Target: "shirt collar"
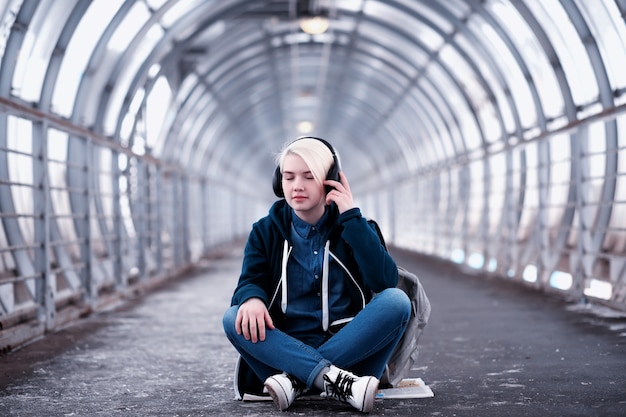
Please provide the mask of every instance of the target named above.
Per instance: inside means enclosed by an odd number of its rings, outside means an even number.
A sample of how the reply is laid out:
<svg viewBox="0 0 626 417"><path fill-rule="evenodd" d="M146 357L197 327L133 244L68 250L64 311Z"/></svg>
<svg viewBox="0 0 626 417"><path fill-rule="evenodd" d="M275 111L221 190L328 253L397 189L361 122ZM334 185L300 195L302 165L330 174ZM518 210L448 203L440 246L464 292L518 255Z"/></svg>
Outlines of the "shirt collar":
<svg viewBox="0 0 626 417"><path fill-rule="evenodd" d="M323 225L327 218L329 217L328 214L329 213L328 206L326 206L324 213L316 224L312 225L299 218L295 213L293 213L292 220L293 227L296 232L300 237L305 238L309 238L314 234L320 232Z"/></svg>

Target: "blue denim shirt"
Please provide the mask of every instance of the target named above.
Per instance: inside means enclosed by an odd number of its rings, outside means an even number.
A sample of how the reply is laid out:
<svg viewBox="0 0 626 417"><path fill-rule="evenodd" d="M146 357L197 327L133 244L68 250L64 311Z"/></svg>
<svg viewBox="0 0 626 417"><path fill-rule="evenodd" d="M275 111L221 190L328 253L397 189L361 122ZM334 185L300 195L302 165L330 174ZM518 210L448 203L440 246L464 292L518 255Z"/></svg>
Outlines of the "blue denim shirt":
<svg viewBox="0 0 626 417"><path fill-rule="evenodd" d="M326 221L328 217L328 209L316 225L312 225L298 218L294 212L291 228L291 238L293 247L287 268L288 300L286 315L288 319L287 327L283 330L302 340L309 334L322 332L322 318L321 289L324 249L325 242L323 237L329 226ZM349 305L348 297L344 297L345 285L343 279L332 279L340 276L337 265L331 261L329 271L329 305L331 321L344 317L342 313Z"/></svg>

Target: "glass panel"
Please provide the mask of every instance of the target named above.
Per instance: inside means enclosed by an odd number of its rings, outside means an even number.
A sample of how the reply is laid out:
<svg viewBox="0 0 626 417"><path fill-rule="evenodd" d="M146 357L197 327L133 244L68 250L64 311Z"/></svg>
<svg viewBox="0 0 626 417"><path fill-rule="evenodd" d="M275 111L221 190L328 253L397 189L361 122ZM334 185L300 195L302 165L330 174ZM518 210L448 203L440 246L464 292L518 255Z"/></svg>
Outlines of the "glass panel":
<svg viewBox="0 0 626 417"><path fill-rule="evenodd" d="M3 57L6 46L7 41L10 34L18 12L21 7L23 0L12 0L8 4L0 5L0 59Z"/></svg>
<svg viewBox="0 0 626 417"><path fill-rule="evenodd" d="M157 142L160 138L168 110L171 104L172 96L172 92L169 83L165 77L160 77L155 83L147 99L146 106L146 148L151 149L158 147Z"/></svg>
<svg viewBox="0 0 626 417"><path fill-rule="evenodd" d="M429 78L422 78L420 81L420 87L425 90L433 102L432 104L437 110L437 118L441 118L441 123L446 126L442 133L442 145L445 151L446 156L452 157L459 153L464 153L465 147L459 127L459 122L457 118L457 113L462 109L462 104L454 104L455 101L462 102L460 98L450 91L455 91L454 87L443 84L443 80L450 81L442 77L437 85L433 84ZM436 72L436 69L430 72Z"/></svg>
<svg viewBox="0 0 626 417"><path fill-rule="evenodd" d="M96 156L98 159L99 170L98 175L100 196L101 204L105 222L111 231L113 228L114 205L113 186L113 175L112 171L113 165L113 154L111 150L107 148L98 148Z"/></svg>
<svg viewBox="0 0 626 417"><path fill-rule="evenodd" d="M489 181L491 181L488 199L489 199L489 212L487 217L489 222L489 234L493 237L499 236L502 218L507 216L504 205L506 190L506 161L504 153L500 153L493 156L489 159L490 171L490 176Z"/></svg>
<svg viewBox="0 0 626 417"><path fill-rule="evenodd" d="M16 212L25 215L18 219L22 236L27 243L32 243L34 239L34 218L25 216L33 216L33 160L31 155L32 151L32 125L31 121L20 118L8 116L7 139L7 147L14 152L8 152L7 157L7 164L10 181L18 184L12 184L11 189L14 205Z"/></svg>
<svg viewBox="0 0 626 417"><path fill-rule="evenodd" d="M605 181L606 155L606 142L604 139L606 135L604 123L599 122L588 125L588 135L584 138L585 142L581 144L583 154L581 160L582 168L582 182L579 187L581 193L582 205L582 213L581 220L586 229L592 229L595 225L596 217L598 213Z"/></svg>
<svg viewBox="0 0 626 417"><path fill-rule="evenodd" d="M37 9L28 26L28 30L21 46L16 64L13 82L13 93L27 101L37 101L40 96L41 90L48 66L59 36L64 27L60 22L66 22L72 10L73 4L69 2L43 2Z"/></svg>
<svg viewBox="0 0 626 417"><path fill-rule="evenodd" d="M527 4L543 27L555 49L568 81L569 86L576 104L586 104L597 100L598 94L597 83L589 80L596 80L591 67L587 53L579 37L568 16L558 1L528 0Z"/></svg>
<svg viewBox="0 0 626 417"><path fill-rule="evenodd" d="M108 49L112 51L122 52L127 49L131 42L151 16L151 14L149 10L143 2L136 2L128 12L111 37L107 45Z"/></svg>
<svg viewBox="0 0 626 417"><path fill-rule="evenodd" d="M388 62L408 77L415 77L419 68L427 64L429 57L427 53L413 44L406 41L406 39L398 37L394 33L382 32L380 37L375 38L383 45L367 43L362 40L359 43L360 48L378 59L370 66L382 65L378 58ZM369 54L367 60L372 60Z"/></svg>
<svg viewBox="0 0 626 417"><path fill-rule="evenodd" d="M606 166L606 140L603 139L606 137L606 132L604 123L594 123L589 126L589 138L587 148L589 168L589 177L596 180L597 178L604 179Z"/></svg>
<svg viewBox="0 0 626 417"><path fill-rule="evenodd" d="M440 182L439 186L441 195L440 200L439 225L439 234L437 254L442 257L447 257L448 255L450 243L452 241L451 230L454 213L453 191L450 187L451 181L451 176L449 171L442 171L440 174Z"/></svg>
<svg viewBox="0 0 626 417"><path fill-rule="evenodd" d="M176 96L173 100L173 107L167 114L167 118L163 120L163 124L162 128L164 135L160 141L155 141L152 145L154 146L153 151L153 155L160 157L163 152L163 148L171 127L178 114L179 113L184 111L190 104L195 102L197 98L202 96L202 90L196 86L198 86L198 79L196 75L192 73L182 81ZM176 106L181 106L180 108L176 109Z"/></svg>
<svg viewBox="0 0 626 417"><path fill-rule="evenodd" d="M203 114L212 114L218 111L218 102L215 100L211 100L211 97L207 96L195 107L194 112L197 116L185 122L185 126L181 126L181 130L186 133L184 142L182 144L179 139L177 147L179 154L179 159L183 164L187 164L189 160L199 156L196 151L199 142L198 138L205 137L207 131L206 118L201 116Z"/></svg>
<svg viewBox="0 0 626 417"><path fill-rule="evenodd" d="M140 67L145 61L155 44L160 40L164 33L162 28L154 24L142 39L141 43L132 55L131 59L127 60L115 83L115 87L111 95L111 99L108 106L104 129L107 135L113 134L116 129L117 120L124 101L128 94L134 93L129 90L130 86Z"/></svg>
<svg viewBox="0 0 626 417"><path fill-rule="evenodd" d="M68 137L66 133L51 128L48 132L48 156L50 160L48 168L49 179L51 190L50 194L52 209L55 215L60 217L55 219L61 232L63 239L73 241L77 239L72 218L66 180L67 166L65 161L67 153ZM76 260L79 255L78 250L76 245L69 245L70 250L73 250L72 254Z"/></svg>
<svg viewBox="0 0 626 417"><path fill-rule="evenodd" d="M406 122L404 132L396 136L399 143L403 142L402 136L406 137L410 143L406 143L400 151L404 154L408 153L415 156L410 159L418 159L420 162L419 166L429 165L433 165L440 161L444 158L440 141L440 137L441 133L436 126L439 117L429 98L425 97L421 89L411 88L407 95L404 105L401 109L403 118ZM392 120L389 122L394 125L400 125L403 123Z"/></svg>
<svg viewBox="0 0 626 417"><path fill-rule="evenodd" d="M481 72L486 78L491 86L496 97L507 132L512 133L516 131L515 121L511 107L503 88L510 92L516 102L520 119L526 118L525 127L536 122L536 114L528 88L528 84L520 70L519 66L508 48L495 30L479 16L469 19L468 28L473 31L476 37L484 41L483 45L489 55L495 58L493 64L500 67L494 68L490 62L480 59L476 59L477 65L481 68ZM498 136L492 139L500 139ZM503 81L506 85L502 86Z"/></svg>
<svg viewBox="0 0 626 417"><path fill-rule="evenodd" d="M562 96L552 67L536 37L514 7L508 1L498 0L491 0L490 7L494 17L507 32L512 41L516 46L530 72L540 98L546 118L553 118L562 115L564 106ZM531 123L530 119L525 119L523 110L521 114L525 127L529 127L524 123Z"/></svg>
<svg viewBox="0 0 626 417"><path fill-rule="evenodd" d="M0 273L4 276L9 276L14 275L16 271L16 267L11 251L6 251L0 252ZM4 248L8 248L9 244L5 233L4 228L0 222L0 225L0 243L0 247ZM10 286L0 286L0 299L6 300L6 295L2 290L7 290Z"/></svg>
<svg viewBox="0 0 626 417"><path fill-rule="evenodd" d="M606 67L611 85L613 89L617 89L626 87L626 39L626 27L622 16L616 5L616 2L593 2L577 0L575 1L585 16L587 20L593 35L599 47L603 62Z"/></svg>
<svg viewBox="0 0 626 417"><path fill-rule="evenodd" d="M424 6L428 6L428 2L425 3L417 2L413 0L401 0L398 2L403 4L403 6L413 10L417 14L421 15L423 19L437 27L445 33L450 33L454 31L455 27L452 20L448 16L444 16L434 9ZM449 12L460 17L461 13L466 14L469 10L467 5L462 2L450 7ZM410 23L406 26L394 19L391 21L396 25L402 27L413 27L414 23ZM406 12L402 11L401 12L406 18L410 18Z"/></svg>
<svg viewBox="0 0 626 417"><path fill-rule="evenodd" d="M526 160L525 175L526 181L520 185L520 191L524 193L524 200L522 201L521 216L519 224L517 237L519 242L526 242L532 237L535 224L538 220L539 197L538 178L537 143L533 142L520 151L525 154ZM522 171L521 160L522 154L518 157L514 158L515 166L515 172L521 175Z"/></svg>
<svg viewBox="0 0 626 417"><path fill-rule="evenodd" d="M461 135L464 139L464 148L471 150L479 148L482 142L474 114L473 108L469 108L468 105L476 105L472 102L468 104L464 97L456 88L445 91L445 95L449 102L450 106L456 110L459 120ZM481 100L485 100L484 91L477 82L472 72L465 62L452 47L446 46L441 51L440 56L442 61L458 80L463 80L462 88L464 86L466 94L470 100L475 99L482 94ZM428 76L434 80L433 85L451 85L449 77L438 68L434 66L430 66L427 70Z"/></svg>
<svg viewBox="0 0 626 417"><path fill-rule="evenodd" d="M165 14L162 19L162 23L165 27L169 27L176 23L180 19L186 14L190 12L194 8L202 4L206 4L206 0L181 0L176 2L174 6L169 10Z"/></svg>
<svg viewBox="0 0 626 417"><path fill-rule="evenodd" d="M119 155L118 161L120 162L120 170L125 171L126 175L120 175L118 180L120 196L119 197L121 220L130 239L134 239L136 237L136 233L132 214L131 201L131 188L135 185L136 163L135 157L129 158L125 155Z"/></svg>
<svg viewBox="0 0 626 417"><path fill-rule="evenodd" d="M510 200L506 209L510 211L509 213L510 217L507 221L507 237L506 235L507 242L513 242L518 233L519 227L517 216L518 213L521 213L522 207L520 207L519 202L520 197L524 184L521 184L522 175L521 168L524 155L524 151L521 149L515 149L511 151L510 164L512 165L506 168L511 172L508 174L511 178L511 187L508 191Z"/></svg>
<svg viewBox="0 0 626 417"><path fill-rule="evenodd" d="M364 7L364 11L367 16L373 16L373 20L382 20L389 23L390 26L395 26L405 28L410 28L410 32L415 38L420 40L424 45L428 45L433 50L438 50L444 43L444 39L436 32L433 29L408 15L392 7L381 2L367 2ZM380 30L378 25L366 20L360 27L360 31L370 35ZM414 49L414 45L407 44L407 48ZM390 36L387 32L386 36Z"/></svg>
<svg viewBox="0 0 626 417"><path fill-rule="evenodd" d="M469 166L470 169L468 185L470 185L469 194L469 198L467 210L467 231L470 240L479 236L482 232L480 229L483 212L484 200L485 197L483 160L472 162Z"/></svg>
<svg viewBox="0 0 626 417"><path fill-rule="evenodd" d="M622 254L626 253L626 225L624 221L626 218L626 116L622 116L618 118L618 149L614 151L618 152L618 166L616 174L617 178L616 189L609 225L609 230L604 242L603 249L616 254ZM608 151L613 153L613 150Z"/></svg>
<svg viewBox="0 0 626 417"><path fill-rule="evenodd" d="M570 136L566 134L552 136L549 140L551 162L549 166L550 172L550 184L548 184L546 207L547 215L547 226L550 230L552 238L557 234L564 211L567 205L568 194L572 183L571 174L571 161Z"/></svg>
<svg viewBox="0 0 626 417"><path fill-rule="evenodd" d="M530 91L528 83L529 83L509 48L490 24L482 24L481 29L484 34L485 44L487 48L491 50L491 55L496 58L496 64L501 65L501 73L505 79L507 84L507 88L511 91L520 120L523 127L528 127L536 125L537 121L537 113L540 109L536 109ZM513 120L509 120L509 112L503 112L508 132L513 132L515 127Z"/></svg>
<svg viewBox="0 0 626 417"><path fill-rule="evenodd" d="M442 127L440 123L436 123L440 120L439 116L432 111L428 112L432 114L430 116L428 125L432 133L427 136L428 141L431 143L429 147L432 147L437 158L435 162L439 163L446 160L447 155L445 151L443 144L446 140L445 128Z"/></svg>
<svg viewBox="0 0 626 417"><path fill-rule="evenodd" d="M463 0L448 0L440 2L441 6L446 7L450 13L460 19L464 18L471 13L470 6L467 1Z"/></svg>
<svg viewBox="0 0 626 417"><path fill-rule="evenodd" d="M453 158L456 154L450 133L451 128L456 124L447 104L441 94L439 88L435 88L432 84L422 81L421 86L425 91L429 98L427 107L433 107L432 116L434 122L437 127L439 145L442 149L444 158Z"/></svg>
<svg viewBox="0 0 626 417"><path fill-rule="evenodd" d="M143 102L143 99L145 95L145 91L142 87L136 91L128 109L128 111L124 118L120 131L120 143L125 146L127 146L129 142L130 135L133 133L133 129L136 127L135 124L136 117ZM142 146L139 153L143 153L143 149ZM135 145L136 141L132 144Z"/></svg>
<svg viewBox="0 0 626 417"><path fill-rule="evenodd" d="M158 9L168 1L169 0L145 0L148 6L152 9ZM178 2L181 3L183 2Z"/></svg>
<svg viewBox="0 0 626 417"><path fill-rule="evenodd" d="M42 36L33 33L32 26L26 34L22 45L19 52L15 68L12 90L12 93L26 101L36 102L38 100L43 82L45 76L51 48L54 44L53 37Z"/></svg>
<svg viewBox="0 0 626 417"><path fill-rule="evenodd" d="M360 11L362 8L365 0L334 0L337 5L337 8L341 10L348 10L353 12Z"/></svg>
<svg viewBox="0 0 626 417"><path fill-rule="evenodd" d="M451 251L454 246L462 247L462 235L463 227L466 211L465 201L463 199L463 195L465 195L467 190L461 188L463 184L460 177L465 176L466 171L454 166L450 168L449 184L450 190L449 194L450 200L450 204L452 208L450 216L452 220L450 230L451 236L450 234Z"/></svg>
<svg viewBox="0 0 626 417"><path fill-rule="evenodd" d="M77 90L92 52L105 29L124 0L97 0L91 4L76 29L71 40L68 45L59 73L52 101L53 109L66 118L71 116Z"/></svg>

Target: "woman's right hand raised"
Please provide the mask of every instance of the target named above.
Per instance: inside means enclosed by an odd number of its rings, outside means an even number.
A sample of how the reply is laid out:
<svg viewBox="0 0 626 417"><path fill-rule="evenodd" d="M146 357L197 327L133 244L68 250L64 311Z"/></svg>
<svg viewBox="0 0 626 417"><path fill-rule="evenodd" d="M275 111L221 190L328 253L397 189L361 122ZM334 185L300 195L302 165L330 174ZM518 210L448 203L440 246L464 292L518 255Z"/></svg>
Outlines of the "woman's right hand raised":
<svg viewBox="0 0 626 417"><path fill-rule="evenodd" d="M243 334L246 340L250 340L254 343L265 340L266 333L266 329L274 329L273 321L263 301L257 298L251 298L239 306L235 324L237 334Z"/></svg>

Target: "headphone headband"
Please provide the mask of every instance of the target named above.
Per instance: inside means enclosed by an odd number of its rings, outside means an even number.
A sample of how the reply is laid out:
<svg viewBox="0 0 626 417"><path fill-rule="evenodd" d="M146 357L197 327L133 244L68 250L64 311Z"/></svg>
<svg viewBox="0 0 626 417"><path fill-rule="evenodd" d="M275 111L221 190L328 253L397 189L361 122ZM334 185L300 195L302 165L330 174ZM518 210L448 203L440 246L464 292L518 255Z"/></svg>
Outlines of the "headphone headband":
<svg viewBox="0 0 626 417"><path fill-rule="evenodd" d="M322 138L311 136L300 136L290 143L288 146L299 140L306 139L312 139L317 140L323 143L330 151L333 157L335 163L337 157L333 146L326 140Z"/></svg>

